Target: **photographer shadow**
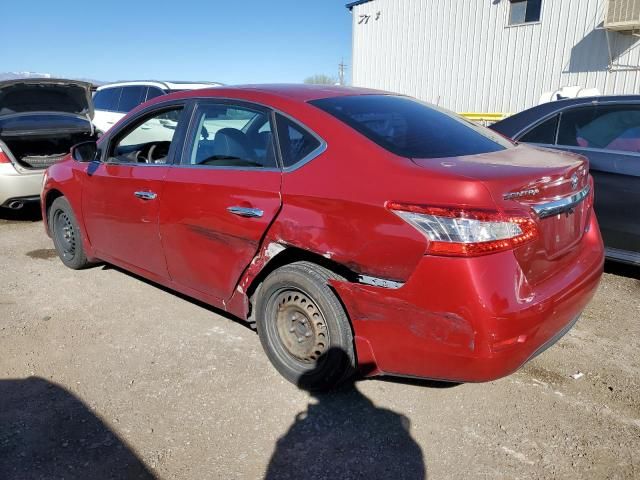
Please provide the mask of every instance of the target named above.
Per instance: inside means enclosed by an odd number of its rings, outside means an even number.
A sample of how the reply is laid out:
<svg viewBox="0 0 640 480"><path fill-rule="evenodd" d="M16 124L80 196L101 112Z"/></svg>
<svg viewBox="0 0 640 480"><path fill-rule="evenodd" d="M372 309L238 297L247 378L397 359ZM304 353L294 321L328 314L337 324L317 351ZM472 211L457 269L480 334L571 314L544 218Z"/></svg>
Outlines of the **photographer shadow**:
<svg viewBox="0 0 640 480"><path fill-rule="evenodd" d="M357 389L355 383L349 382L336 391L325 393L309 392L315 401L309 404L307 410L297 414L294 422L285 435L278 440L265 476L265 480L298 479L304 478L323 479L342 479L368 478L401 480L406 479L417 480L426 479L426 467L422 451L410 434L410 422L407 417L391 410L378 407ZM297 384L301 386L306 383L301 379Z"/></svg>
<svg viewBox="0 0 640 480"><path fill-rule="evenodd" d="M22 379L0 380L0 478L6 480L34 478L47 479L151 479L155 477L127 444L106 426L84 403L62 387L37 377Z"/></svg>

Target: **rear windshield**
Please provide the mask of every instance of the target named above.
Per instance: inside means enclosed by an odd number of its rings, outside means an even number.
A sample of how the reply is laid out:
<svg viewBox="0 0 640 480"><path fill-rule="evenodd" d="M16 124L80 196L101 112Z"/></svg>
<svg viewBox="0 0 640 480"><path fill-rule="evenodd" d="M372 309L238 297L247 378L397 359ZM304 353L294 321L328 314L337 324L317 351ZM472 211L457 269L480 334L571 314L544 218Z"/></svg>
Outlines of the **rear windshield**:
<svg viewBox="0 0 640 480"><path fill-rule="evenodd" d="M397 155L412 158L437 158L473 155L499 151L508 148L513 144L490 130L476 125L456 115L407 97L384 95L362 95L329 98L311 101L311 104L334 116L387 150Z"/></svg>

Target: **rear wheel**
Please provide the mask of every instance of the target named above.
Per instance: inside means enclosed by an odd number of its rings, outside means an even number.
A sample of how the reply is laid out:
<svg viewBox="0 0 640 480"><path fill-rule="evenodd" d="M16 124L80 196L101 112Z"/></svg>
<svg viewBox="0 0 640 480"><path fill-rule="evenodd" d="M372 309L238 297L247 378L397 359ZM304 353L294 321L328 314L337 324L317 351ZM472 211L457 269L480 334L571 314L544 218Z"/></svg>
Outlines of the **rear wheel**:
<svg viewBox="0 0 640 480"><path fill-rule="evenodd" d="M91 264L87 259L83 247L81 234L75 216L68 201L63 197L56 198L50 207L48 221L55 248L61 260L68 267L74 269L80 269L85 268Z"/></svg>
<svg viewBox="0 0 640 480"><path fill-rule="evenodd" d="M324 268L310 262L297 262L277 269L267 277L257 293L256 306L256 321L258 333L265 352L277 370L288 380L307 390L328 390L349 377L355 370L355 357L352 332L348 318L339 300L328 284L328 279L342 279L339 276Z"/></svg>

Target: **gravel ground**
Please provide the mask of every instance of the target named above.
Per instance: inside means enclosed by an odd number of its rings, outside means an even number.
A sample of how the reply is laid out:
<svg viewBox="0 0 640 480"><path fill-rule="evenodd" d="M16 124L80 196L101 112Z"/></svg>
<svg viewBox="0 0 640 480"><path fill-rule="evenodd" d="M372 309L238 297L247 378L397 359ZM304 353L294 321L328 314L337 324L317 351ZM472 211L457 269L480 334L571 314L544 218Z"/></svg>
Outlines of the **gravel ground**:
<svg viewBox="0 0 640 480"><path fill-rule="evenodd" d="M36 216L0 219L0 479L63 478L297 479L388 478L640 478L640 269L609 265L598 294L574 329L555 346L508 378L485 384L447 385L386 379L364 380L331 395L312 396L283 381L268 362L253 331L215 310L106 265L78 272L66 269L51 250L52 245Z"/></svg>

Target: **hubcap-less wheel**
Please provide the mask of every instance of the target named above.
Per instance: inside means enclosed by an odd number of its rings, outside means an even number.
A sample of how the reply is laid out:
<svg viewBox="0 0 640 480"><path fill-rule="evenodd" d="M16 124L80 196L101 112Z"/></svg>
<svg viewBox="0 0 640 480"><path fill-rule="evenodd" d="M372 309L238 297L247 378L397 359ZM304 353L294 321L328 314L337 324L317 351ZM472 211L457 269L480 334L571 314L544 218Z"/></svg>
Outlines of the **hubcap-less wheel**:
<svg viewBox="0 0 640 480"><path fill-rule="evenodd" d="M269 274L255 292L255 312L256 324L261 343L268 357L279 372L289 381L304 389L313 391L328 390L347 378L355 371L356 361L351 328L345 311L330 285L331 280L345 280L338 275L316 264L305 261L299 261L278 268Z"/></svg>
<svg viewBox="0 0 640 480"><path fill-rule="evenodd" d="M327 350L330 342L328 329L323 315L317 305L309 296L298 290L286 290L278 294L277 303L276 323L278 335L286 351L296 359L305 363L312 363L319 359Z"/></svg>
<svg viewBox="0 0 640 480"><path fill-rule="evenodd" d="M82 234L70 204L65 197L61 196L54 200L48 210L47 216L49 232L53 239L55 247L59 257L66 266L73 269L82 269L91 265L85 254L82 238Z"/></svg>
<svg viewBox="0 0 640 480"><path fill-rule="evenodd" d="M66 212L60 210L56 212L54 222L54 228L56 239L62 250L62 254L65 259L71 259L74 257L76 249L76 237L74 228L70 218Z"/></svg>

